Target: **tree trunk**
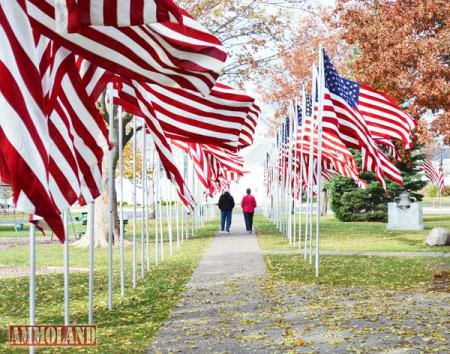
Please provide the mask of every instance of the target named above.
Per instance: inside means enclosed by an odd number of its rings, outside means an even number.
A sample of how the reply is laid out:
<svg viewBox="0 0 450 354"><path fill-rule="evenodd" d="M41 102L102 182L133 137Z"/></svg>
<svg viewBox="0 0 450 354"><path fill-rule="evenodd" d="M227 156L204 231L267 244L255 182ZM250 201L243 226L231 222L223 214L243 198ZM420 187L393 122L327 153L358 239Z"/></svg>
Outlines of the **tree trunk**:
<svg viewBox="0 0 450 354"><path fill-rule="evenodd" d="M102 193L95 201L94 232L94 241L95 247L106 247L108 244L109 222L109 210L108 206L109 192L109 176L110 172L109 155L109 150L104 155L102 165ZM117 239L118 241L120 236L118 213L117 193L115 183L113 183L113 193L112 197L113 205L113 212L112 216L113 222L113 245ZM113 175L114 177L117 166L119 157L118 142L118 118L115 114L114 125L114 135L112 143L113 147L113 160L112 167L114 172ZM119 118L123 120L123 148L130 141L133 135L132 131L126 134L126 126L131 120L130 116L125 115ZM75 245L79 247L88 247L89 245L90 220L93 218L90 214L88 217L88 223L85 234ZM108 114L103 112L104 119L108 121Z"/></svg>
<svg viewBox="0 0 450 354"><path fill-rule="evenodd" d="M102 168L103 173L102 180L103 193L95 201L94 234L94 243L95 247L106 247L108 244L109 222L109 210L108 206L109 192L109 158L105 155ZM113 245L119 238L119 224L117 202L117 194L115 184L113 184L113 194L112 198L113 204L113 213L112 217L113 221ZM88 215L88 221L85 234L80 240L75 243L75 246L80 247L89 247L89 239L90 227L92 220L92 215ZM118 153L114 153L113 167L115 170L118 160ZM115 146L113 150L117 150Z"/></svg>

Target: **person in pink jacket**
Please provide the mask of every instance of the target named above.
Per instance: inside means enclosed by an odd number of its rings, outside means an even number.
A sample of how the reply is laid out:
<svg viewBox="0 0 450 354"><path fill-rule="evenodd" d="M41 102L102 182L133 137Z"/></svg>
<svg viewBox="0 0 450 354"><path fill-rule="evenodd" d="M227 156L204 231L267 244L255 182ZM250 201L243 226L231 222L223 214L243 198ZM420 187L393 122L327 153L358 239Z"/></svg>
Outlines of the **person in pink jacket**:
<svg viewBox="0 0 450 354"><path fill-rule="evenodd" d="M246 191L247 195L243 197L242 202L241 200L241 205L244 215L246 229L248 233L252 233L253 227L253 218L255 209L257 205L254 196L251 195L251 191L252 190L248 189Z"/></svg>

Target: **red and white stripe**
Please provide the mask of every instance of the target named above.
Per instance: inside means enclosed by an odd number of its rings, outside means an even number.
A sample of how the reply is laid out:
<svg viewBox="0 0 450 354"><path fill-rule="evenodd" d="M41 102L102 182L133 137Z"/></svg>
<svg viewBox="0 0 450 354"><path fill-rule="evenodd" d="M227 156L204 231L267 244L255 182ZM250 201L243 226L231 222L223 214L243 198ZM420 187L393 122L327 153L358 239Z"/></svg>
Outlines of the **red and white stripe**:
<svg viewBox="0 0 450 354"><path fill-rule="evenodd" d="M404 148L409 149L413 147L413 143L412 132L416 126L415 120L402 110L394 99L385 94L378 91L366 85L360 85L359 97L358 98L357 108L363 117L367 125L369 132L374 136L381 137L387 139L393 139L402 141Z"/></svg>
<svg viewBox="0 0 450 354"><path fill-rule="evenodd" d="M95 106L95 101L90 99L79 75L75 62L75 56L63 48L59 47L51 42L49 48L53 46L49 60L50 64L46 69L41 61L40 69L45 70L44 77L50 77L50 82L55 83L53 77L61 77L60 88L54 87L48 93L51 110L49 114L49 132L52 140L50 153L51 161L51 176L56 175L51 181L54 186L55 198L60 206L64 202L63 195L67 203L66 208L76 201L83 203L91 201L100 195L102 179L101 166L104 151L108 149L108 143L105 123Z"/></svg>
<svg viewBox="0 0 450 354"><path fill-rule="evenodd" d="M76 59L76 63L80 76L82 80L82 84L91 100L96 102L102 93L106 90L107 84L113 81L113 75L104 69L92 64L87 60L77 55Z"/></svg>
<svg viewBox="0 0 450 354"><path fill-rule="evenodd" d="M326 164L333 166L333 169L339 174L343 176L352 178L356 183L360 183L359 170L355 159L353 155L339 138L330 131L325 129L322 133L322 156L323 170L327 169ZM312 117L305 116L303 120L303 124L297 132L295 147L295 155L299 161L302 158L309 158L310 151L316 159L317 158L318 152L318 132Z"/></svg>
<svg viewBox="0 0 450 354"><path fill-rule="evenodd" d="M93 63L111 72L132 80L152 83L164 86L179 87L208 94L223 69L227 55L220 41L182 10L182 23L160 22L129 27L99 26L90 26L82 27L78 33L56 33L55 8L54 4L45 0L26 0L28 13L34 27L56 42Z"/></svg>
<svg viewBox="0 0 450 354"><path fill-rule="evenodd" d="M346 146L355 148L361 150L363 154L363 171L373 171L384 190L386 187L384 178L388 178L397 183L402 184L403 180L400 172L380 149L376 144L367 128L363 118L357 110L353 110L343 99L338 96L331 93L324 87L323 108L323 131L338 137L344 142Z"/></svg>
<svg viewBox="0 0 450 354"><path fill-rule="evenodd" d="M138 91L136 91L136 96L137 98L144 116L145 121L162 165L166 172L168 178L175 186L177 190L177 193L185 206L190 207L194 207L194 199L184 179L182 174L177 167L172 153L172 149L168 139L158 120L154 118L155 114L151 106L146 105L144 100Z"/></svg>
<svg viewBox="0 0 450 354"><path fill-rule="evenodd" d="M11 185L13 193L13 199L18 209L25 212L41 216L57 235L60 240L64 240L64 230L59 211L54 202L49 185L49 144L50 140L46 116L39 67L39 54L36 48L34 34L24 10L24 1L0 0L0 40L2 44L0 51L0 174L3 181Z"/></svg>
<svg viewBox="0 0 450 354"><path fill-rule="evenodd" d="M243 167L244 161L242 157L230 151L209 145L183 142L178 140L172 140L173 144L189 154L194 166L194 169L198 178L206 193L212 195L220 190L219 186L229 185L232 181L236 181L246 172Z"/></svg>
<svg viewBox="0 0 450 354"><path fill-rule="evenodd" d="M76 32L80 30L82 26L111 26L120 27L169 21L174 22L182 21L182 13L178 7L170 0L159 1L151 0L56 0L55 6L58 29L62 32Z"/></svg>
<svg viewBox="0 0 450 354"><path fill-rule="evenodd" d="M444 173L443 166L440 164L438 168L436 169L433 165L432 161L428 158L426 158L421 166L421 168L424 172L426 176L432 183L438 187L441 193L443 192L445 185Z"/></svg>
<svg viewBox="0 0 450 354"><path fill-rule="evenodd" d="M115 103L121 105L125 111L135 115L144 116L136 100L135 93L137 89L144 99L147 106L151 106L167 137L174 139L206 144L213 144L233 149L237 149L252 144L255 130L260 110L255 104L253 98L240 91L231 88L222 84L216 84L209 95L205 96L193 91L134 82L132 83L116 78L115 85L117 96Z"/></svg>

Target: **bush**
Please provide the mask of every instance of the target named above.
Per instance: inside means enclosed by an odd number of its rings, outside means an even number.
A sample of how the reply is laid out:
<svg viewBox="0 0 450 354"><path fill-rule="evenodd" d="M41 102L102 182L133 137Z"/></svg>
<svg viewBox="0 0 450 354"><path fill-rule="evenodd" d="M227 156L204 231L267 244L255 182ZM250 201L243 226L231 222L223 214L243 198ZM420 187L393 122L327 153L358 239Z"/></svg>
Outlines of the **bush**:
<svg viewBox="0 0 450 354"><path fill-rule="evenodd" d="M428 184L424 189L424 192L427 197L434 198L438 196L438 190L436 186L432 184Z"/></svg>
<svg viewBox="0 0 450 354"><path fill-rule="evenodd" d="M439 196L439 192L437 186L433 184L429 183L424 189L423 191L427 197L434 198L440 197ZM444 189L442 193L442 197L446 197L450 196L450 186L444 186Z"/></svg>
<svg viewBox="0 0 450 354"><path fill-rule="evenodd" d="M442 193L442 197L446 197L450 196L450 186L444 186L444 189ZM437 192L437 187L436 190Z"/></svg>
<svg viewBox="0 0 450 354"><path fill-rule="evenodd" d="M387 192L385 193L376 179L373 173L364 173L361 177L367 181L368 185L366 189L361 189L354 183L352 179L340 176L336 176L325 185L329 192L331 202L330 206L338 220L346 222L355 221L387 221L387 203L393 201L404 191L408 191L416 200L421 201L423 196L417 192L423 188L426 183L420 179L422 176L418 166L422 163L423 155L419 154L408 153L402 162L397 163L397 167L401 170L405 184L401 186L390 181L386 181ZM356 159L360 161L360 156L355 152Z"/></svg>
<svg viewBox="0 0 450 354"><path fill-rule="evenodd" d="M386 221L387 215L387 204L388 200L378 183L372 181L366 189L358 188L351 179L339 176L335 176L328 185L330 193L331 207L338 220L347 222L356 221Z"/></svg>

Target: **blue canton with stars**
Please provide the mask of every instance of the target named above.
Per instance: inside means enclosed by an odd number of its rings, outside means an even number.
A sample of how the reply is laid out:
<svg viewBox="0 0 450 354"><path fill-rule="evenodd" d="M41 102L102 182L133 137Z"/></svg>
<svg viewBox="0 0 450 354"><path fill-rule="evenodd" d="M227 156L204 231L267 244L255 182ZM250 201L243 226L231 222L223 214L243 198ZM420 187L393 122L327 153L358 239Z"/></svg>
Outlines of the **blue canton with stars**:
<svg viewBox="0 0 450 354"><path fill-rule="evenodd" d="M302 107L298 105L297 106L297 120L298 126L301 126L302 124L302 119L303 121L302 114Z"/></svg>
<svg viewBox="0 0 450 354"><path fill-rule="evenodd" d="M311 117L312 115L312 99L310 95L308 94L307 93L305 100L306 112L306 116Z"/></svg>
<svg viewBox="0 0 450 354"><path fill-rule="evenodd" d="M289 117L286 117L285 124L284 122L283 137L283 143L287 144L289 140L290 130L290 126L289 128L290 122Z"/></svg>
<svg viewBox="0 0 450 354"><path fill-rule="evenodd" d="M325 86L330 92L341 97L343 99L353 108L355 108L358 102L359 93L360 89L360 85L356 82L344 78L340 76L335 68L331 62L328 56L325 51L323 52L324 58L324 64Z"/></svg>

